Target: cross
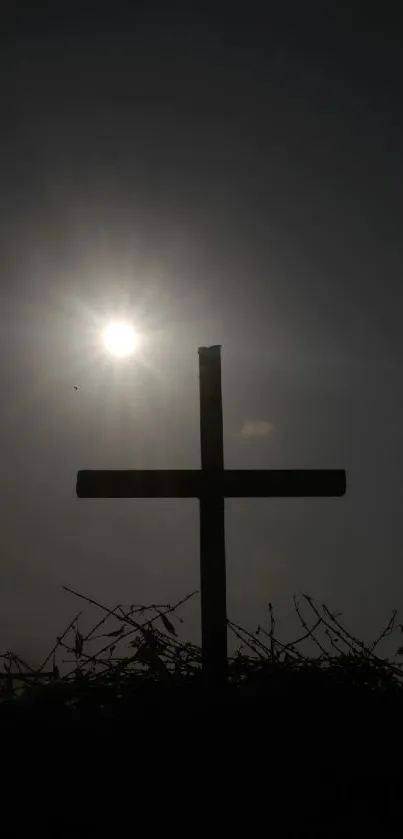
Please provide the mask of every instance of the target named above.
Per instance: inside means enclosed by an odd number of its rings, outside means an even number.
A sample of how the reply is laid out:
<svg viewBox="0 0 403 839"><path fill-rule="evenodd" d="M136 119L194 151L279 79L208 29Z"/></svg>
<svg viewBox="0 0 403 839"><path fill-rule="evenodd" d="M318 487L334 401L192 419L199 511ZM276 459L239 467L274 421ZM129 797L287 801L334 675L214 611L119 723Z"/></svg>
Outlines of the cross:
<svg viewBox="0 0 403 839"><path fill-rule="evenodd" d="M225 497L318 497L341 496L346 493L346 474L344 470L224 470L221 371L221 346L199 348L200 427L201 433L201 470L82 470L77 473L77 495L81 498L191 498L198 498L200 510L200 562L201 596L202 658L205 682L208 687L220 688L225 685L227 666L227 624L224 501Z"/></svg>

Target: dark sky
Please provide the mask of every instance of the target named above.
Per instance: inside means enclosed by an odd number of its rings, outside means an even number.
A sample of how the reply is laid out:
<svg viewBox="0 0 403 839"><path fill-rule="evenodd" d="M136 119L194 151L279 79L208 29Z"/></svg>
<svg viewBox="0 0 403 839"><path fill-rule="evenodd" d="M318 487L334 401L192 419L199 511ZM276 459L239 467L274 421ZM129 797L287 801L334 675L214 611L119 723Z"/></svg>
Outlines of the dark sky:
<svg viewBox="0 0 403 839"><path fill-rule="evenodd" d="M77 603L60 589L64 583L109 603L175 599L198 587L198 511L196 502L78 501L75 496L76 469L88 467L197 468L199 464L198 345L222 343L226 466L234 468L346 467L349 476L346 499L227 501L228 601L230 616L252 627L263 618L270 598L285 622L292 610L291 594L303 590L345 613L353 627L371 635L402 601L402 313L402 107L401 29L379 4L360 15L342 4L281 4L281 11L262 14L249 4L240 12L209 12L204 5L113 4L95 16L62 4L2 16L0 27L0 276L1 491L0 642L35 660L73 614ZM97 353L100 327L117 313L133 320L145 337L138 355L121 364Z"/></svg>

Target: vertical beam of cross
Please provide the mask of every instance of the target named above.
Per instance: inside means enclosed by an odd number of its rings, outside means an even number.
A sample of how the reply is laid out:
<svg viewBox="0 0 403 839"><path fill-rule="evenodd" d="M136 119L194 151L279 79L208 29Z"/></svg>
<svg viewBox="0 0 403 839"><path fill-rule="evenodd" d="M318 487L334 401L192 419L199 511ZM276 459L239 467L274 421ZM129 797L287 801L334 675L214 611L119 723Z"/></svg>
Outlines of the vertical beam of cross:
<svg viewBox="0 0 403 839"><path fill-rule="evenodd" d="M202 647L204 676L207 687L221 688L225 685L227 673L227 626L226 593L225 529L224 496L207 494L200 497L200 554ZM220 346L199 348L200 425L201 439L201 460L202 474L212 478L222 476L224 468L223 425Z"/></svg>

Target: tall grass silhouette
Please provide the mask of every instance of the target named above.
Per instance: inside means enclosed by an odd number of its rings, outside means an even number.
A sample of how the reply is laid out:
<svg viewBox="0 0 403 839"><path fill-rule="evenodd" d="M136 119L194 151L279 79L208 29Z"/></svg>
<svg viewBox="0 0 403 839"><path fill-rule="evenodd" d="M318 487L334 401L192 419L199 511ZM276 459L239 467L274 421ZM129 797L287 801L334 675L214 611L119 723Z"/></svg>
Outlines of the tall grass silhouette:
<svg viewBox="0 0 403 839"><path fill-rule="evenodd" d="M206 700L202 676L202 655L200 646L182 640L184 625L181 609L199 592L192 592L174 604L118 605L112 608L80 592L64 587L89 610L94 610L96 615L89 631L80 630L83 611L77 613L56 641L40 668L34 669L16 653L5 651L1 657L3 669L0 675L0 717L11 719L33 714L62 720L116 718L127 718L153 706L189 712L201 707ZM283 708L290 702L304 708L321 699L340 708L342 703L384 701L401 706L403 678L403 647L398 646L392 658L382 657L379 652L381 642L403 632L395 609L386 625L372 643L364 643L345 628L338 613L331 612L323 603L320 607L308 594L294 599L294 609L301 629L294 641L285 643L277 635L273 605L268 603L268 622L251 631L228 619L228 629L237 643L228 663L228 684L225 699L230 704L270 701Z"/></svg>

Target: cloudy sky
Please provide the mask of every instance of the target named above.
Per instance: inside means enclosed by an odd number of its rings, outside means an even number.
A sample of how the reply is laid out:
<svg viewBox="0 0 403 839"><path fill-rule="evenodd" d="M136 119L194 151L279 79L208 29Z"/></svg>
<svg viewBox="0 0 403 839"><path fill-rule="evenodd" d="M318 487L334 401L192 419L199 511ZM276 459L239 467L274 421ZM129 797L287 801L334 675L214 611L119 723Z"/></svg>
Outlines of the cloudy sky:
<svg viewBox="0 0 403 839"><path fill-rule="evenodd" d="M61 589L64 583L109 603L176 600L199 585L197 501L78 501L74 492L78 468L199 468L198 345L222 344L223 386L226 466L234 468L347 468L349 493L343 500L233 500L226 503L229 616L252 627L263 619L269 598L285 622L292 611L292 594L303 590L345 613L351 625L371 635L395 606L403 611L402 534L402 239L402 129L400 36L396 21L305 11L292 8L264 17L250 6L248 17L154 5L136 3L136 13L118 2L109 13L41 12L3 16L0 29L0 256L1 507L0 644L36 660L76 611L76 602ZM122 363L107 357L100 348L102 326L118 315L132 319L144 338L137 354ZM189 626L197 635L197 603Z"/></svg>

